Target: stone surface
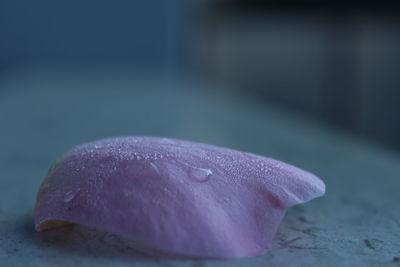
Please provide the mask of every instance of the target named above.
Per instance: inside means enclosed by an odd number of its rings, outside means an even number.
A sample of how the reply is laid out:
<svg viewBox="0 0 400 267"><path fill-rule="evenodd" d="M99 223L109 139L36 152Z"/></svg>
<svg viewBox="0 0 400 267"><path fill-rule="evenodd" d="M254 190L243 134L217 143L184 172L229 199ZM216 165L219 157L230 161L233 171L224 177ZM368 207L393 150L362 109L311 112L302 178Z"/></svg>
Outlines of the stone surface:
<svg viewBox="0 0 400 267"><path fill-rule="evenodd" d="M146 78L137 79L129 69L85 71L81 70L52 68L22 73L10 73L0 86L0 266L7 266L130 266L364 266L398 266L400 254L400 206L399 187L400 159L399 155L332 129L321 127L303 119L297 115L289 114L272 106L260 106L240 96L236 97L205 85L208 90L198 91L188 89L199 85L185 83L181 84L161 77L148 82ZM105 137L120 135L147 135L166 136L213 144L251 152L279 159L315 173L324 179L328 189L325 196L289 210L282 222L273 243L273 249L264 255L240 260L218 261L186 261L171 259L154 259L133 250L128 240L95 230L78 227L40 233L35 232L33 222L33 210L37 190L50 164L57 156L76 144Z"/></svg>

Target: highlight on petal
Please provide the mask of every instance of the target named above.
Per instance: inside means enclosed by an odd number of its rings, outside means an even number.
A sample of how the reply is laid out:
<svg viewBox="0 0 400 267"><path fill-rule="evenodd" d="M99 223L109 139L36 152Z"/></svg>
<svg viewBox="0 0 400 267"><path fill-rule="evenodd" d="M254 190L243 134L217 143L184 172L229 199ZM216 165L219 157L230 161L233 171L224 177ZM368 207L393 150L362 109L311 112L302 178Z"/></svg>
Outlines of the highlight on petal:
<svg viewBox="0 0 400 267"><path fill-rule="evenodd" d="M279 161L264 157L215 146L173 139L150 137L119 137L88 143L75 147L60 158L49 171L39 190L35 210L35 225L37 232L74 224L81 224L127 237L143 247L169 254L200 258L238 258L259 255L270 249L273 238L287 208L323 195L325 191L325 184L313 174Z"/></svg>

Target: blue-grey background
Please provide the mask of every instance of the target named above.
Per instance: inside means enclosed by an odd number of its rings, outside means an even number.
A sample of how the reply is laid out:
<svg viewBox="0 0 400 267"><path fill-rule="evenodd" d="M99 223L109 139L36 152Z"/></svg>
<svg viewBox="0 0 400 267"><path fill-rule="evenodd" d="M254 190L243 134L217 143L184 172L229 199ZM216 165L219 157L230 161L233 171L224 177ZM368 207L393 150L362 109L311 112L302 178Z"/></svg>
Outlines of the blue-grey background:
<svg viewBox="0 0 400 267"><path fill-rule="evenodd" d="M11 1L0 2L0 77L5 80L9 73L27 67L34 69L38 66L70 65L77 66L129 65L138 68L159 69L168 74L182 76L195 75L201 78L228 85L232 93L233 89L241 90L264 105L278 104L297 112L301 112L321 122L328 123L374 140L396 150L400 148L400 113L399 102L400 34L399 9L388 1L377 4L323 4L311 1L266 1L184 1L180 0L162 1L75 1L57 2L48 0L34 1L21 0Z"/></svg>
<svg viewBox="0 0 400 267"><path fill-rule="evenodd" d="M333 266L398 265L400 261L400 212L399 208L400 168L400 120L399 31L398 8L387 1L373 5L339 4L323 4L313 1L196 1L192 0L150 1L48 1L6 0L0 2L0 266L211 266ZM37 189L53 161L62 153L77 144L101 138L120 135L147 135L172 137L214 144L277 158L316 173L327 185L327 196L289 210L274 240L274 249L259 257L233 261L180 261L149 258L135 251L126 239L82 226L39 234L33 230L33 211Z"/></svg>

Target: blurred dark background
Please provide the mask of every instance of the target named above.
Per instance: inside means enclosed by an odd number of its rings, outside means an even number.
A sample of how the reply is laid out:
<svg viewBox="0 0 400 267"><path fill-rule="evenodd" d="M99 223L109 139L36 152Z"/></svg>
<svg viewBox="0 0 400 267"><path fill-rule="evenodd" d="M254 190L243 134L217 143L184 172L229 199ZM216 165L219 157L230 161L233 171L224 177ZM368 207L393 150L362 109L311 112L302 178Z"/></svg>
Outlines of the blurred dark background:
<svg viewBox="0 0 400 267"><path fill-rule="evenodd" d="M18 90L3 85L12 78L18 80L19 73L34 72L43 69L80 70L111 66L117 70L122 66L149 73L158 73L178 79L194 77L198 80L220 85L221 93L209 89L206 94L240 95L252 100L256 105L275 105L294 114L374 140L391 149L400 149L400 71L400 8L388 1L377 1L373 4L364 4L317 1L186 1L181 0L159 1L38 1L17 0L0 2L0 98L9 90ZM186 90L208 90L194 87Z"/></svg>

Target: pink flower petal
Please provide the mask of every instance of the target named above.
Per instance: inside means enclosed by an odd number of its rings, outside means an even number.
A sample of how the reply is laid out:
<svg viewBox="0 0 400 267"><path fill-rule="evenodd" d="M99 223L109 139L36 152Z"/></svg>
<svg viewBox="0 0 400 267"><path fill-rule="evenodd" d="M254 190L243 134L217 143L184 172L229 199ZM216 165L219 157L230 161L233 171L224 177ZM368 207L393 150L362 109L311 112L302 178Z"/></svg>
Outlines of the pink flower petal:
<svg viewBox="0 0 400 267"><path fill-rule="evenodd" d="M35 224L37 231L41 231L71 224L81 224L128 237L143 247L170 254L204 258L237 258L258 255L270 249L276 230L288 207L324 195L325 185L321 180L312 174L282 162L264 157L209 145L165 138L145 137L121 137L102 140L77 146L63 156L50 170L38 193L35 214Z"/></svg>

